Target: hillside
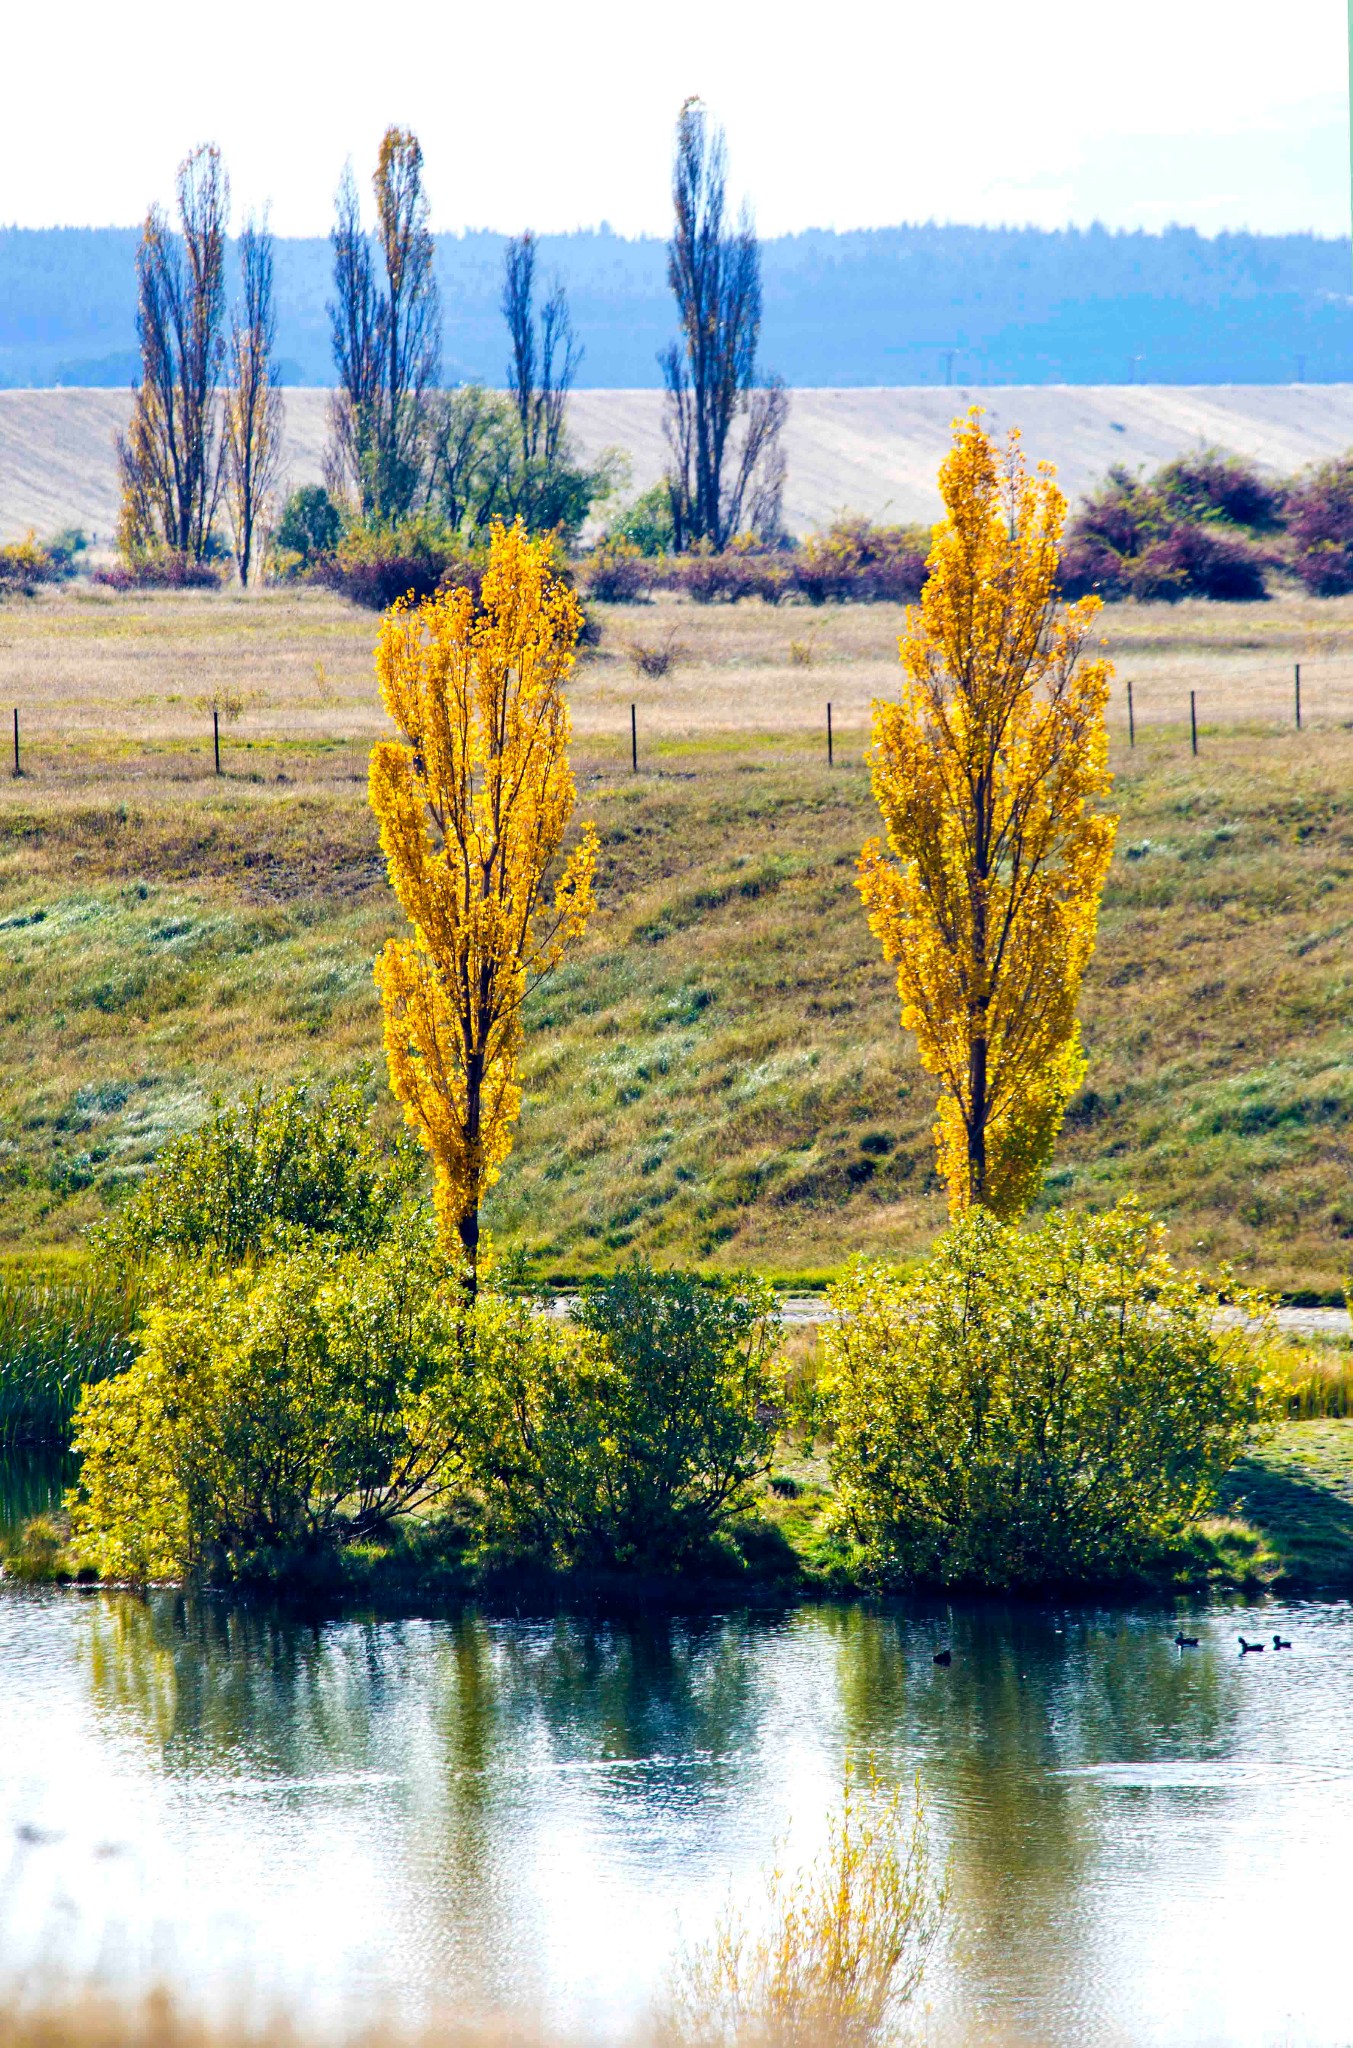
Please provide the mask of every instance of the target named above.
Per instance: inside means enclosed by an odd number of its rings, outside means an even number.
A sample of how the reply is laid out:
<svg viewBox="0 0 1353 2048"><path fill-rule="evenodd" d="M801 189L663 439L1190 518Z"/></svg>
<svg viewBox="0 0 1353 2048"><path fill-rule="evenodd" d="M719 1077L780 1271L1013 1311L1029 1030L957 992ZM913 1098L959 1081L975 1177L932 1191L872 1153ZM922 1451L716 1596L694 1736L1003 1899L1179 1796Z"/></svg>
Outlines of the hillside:
<svg viewBox="0 0 1353 2048"><path fill-rule="evenodd" d="M1152 382L1167 383L1329 381L1353 376L1348 239L1167 230L1161 233L966 227L930 223L837 233L814 230L764 241L762 361L794 386L859 387L944 383L949 351L955 377L993 384ZM0 231L0 385L124 386L134 371L135 227ZM581 384L600 389L657 385L657 356L675 332L663 240L623 238L604 228L540 238L541 267L564 281L584 351ZM442 307L446 380L502 381L506 344L499 303L504 236L486 231L438 237L436 260ZM287 382L317 385L332 376L326 300L332 288L328 240L316 237L277 242L279 350Z"/></svg>
<svg viewBox="0 0 1353 2048"><path fill-rule="evenodd" d="M787 443L789 469L785 516L792 532L808 531L846 508L893 520L932 519L939 507L934 478L954 414L971 402L984 403L997 430L1020 424L1030 457L1052 459L1073 499L1116 462L1153 465L1201 442L1215 442L1282 474L1353 446L1353 384L1336 385L1150 386L917 387L868 390L803 390L793 393ZM114 530L118 506L113 436L126 419L130 401L125 390L0 391L0 539L14 538L33 526L41 535L74 524L106 540ZM664 461L660 393L645 390L585 391L575 393L569 414L576 440L589 454L614 444L629 452L635 491L657 479ZM287 445L283 468L290 485L319 480L326 431L327 391L297 388L286 393Z"/></svg>
<svg viewBox="0 0 1353 2048"><path fill-rule="evenodd" d="M897 608L698 607L666 601L600 613L602 636L571 687L582 812L601 830L600 908L581 954L533 1000L520 1140L492 1201L491 1228L561 1275L607 1263L629 1248L792 1274L833 1267L857 1249L917 1253L944 1217L930 1134L935 1091L898 1026L896 995L860 912L853 862L877 822L861 760L870 697L897 687ZM70 1247L173 1133L200 1119L214 1091L381 1058L372 962L395 918L364 793L367 748L382 726L370 660L375 622L322 591L116 597L76 587L6 609L0 641L0 704L22 705L25 775L0 781L0 1255ZM1137 747L1129 748L1121 692L1109 712L1121 829L1083 1009L1091 1072L1059 1143L1049 1191L1062 1202L1094 1205L1134 1190L1170 1219L1178 1248L1289 1290L1336 1291L1353 1255L1353 978L1353 601L1283 597L1261 607L1128 605L1105 612L1111 652L1136 691ZM203 693L223 687L245 704L215 778ZM686 650L673 676L637 679L629 653L672 632ZM1304 732L1291 724L1292 660L1303 661ZM822 732L827 698L836 710L836 766L828 769ZM640 773L629 769L629 704L637 703ZM1200 755L1188 742L1189 690L1200 710Z"/></svg>

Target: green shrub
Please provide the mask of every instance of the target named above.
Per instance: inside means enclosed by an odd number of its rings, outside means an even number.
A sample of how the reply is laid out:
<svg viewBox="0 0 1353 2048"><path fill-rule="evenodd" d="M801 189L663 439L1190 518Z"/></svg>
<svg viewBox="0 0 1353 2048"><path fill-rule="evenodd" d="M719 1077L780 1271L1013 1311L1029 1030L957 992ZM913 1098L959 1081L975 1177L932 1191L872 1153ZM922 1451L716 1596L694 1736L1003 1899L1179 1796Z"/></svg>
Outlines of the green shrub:
<svg viewBox="0 0 1353 2048"><path fill-rule="evenodd" d="M418 1171L416 1151L406 1142L384 1149L371 1130L360 1083L348 1081L317 1090L302 1082L272 1095L260 1087L238 1104L220 1108L201 1128L173 1142L160 1157L156 1171L92 1238L97 1255L114 1271L136 1269L161 1258L201 1258L232 1265L274 1248L280 1236L302 1232L332 1237L346 1248L373 1244L388 1230Z"/></svg>
<svg viewBox="0 0 1353 2048"><path fill-rule="evenodd" d="M666 483L659 481L622 509L608 525L604 538L605 546L613 548L620 545L632 546L644 557L658 557L671 552L675 543L670 491Z"/></svg>
<svg viewBox="0 0 1353 2048"><path fill-rule="evenodd" d="M587 1285L569 1325L553 1325L519 1307L499 1320L496 1356L484 1355L481 1370L496 1411L481 1462L493 1525L507 1540L568 1562L605 1568L672 1565L694 1558L747 1503L752 1482L768 1469L777 1433L782 1388L777 1367L778 1321L770 1288L749 1276L708 1287L691 1273L660 1273L637 1261L613 1278Z"/></svg>
<svg viewBox="0 0 1353 2048"><path fill-rule="evenodd" d="M71 1280L25 1276L0 1280L0 1445L65 1445L82 1387L123 1370L133 1356L134 1294L115 1276L88 1275Z"/></svg>
<svg viewBox="0 0 1353 2048"><path fill-rule="evenodd" d="M465 1343L466 1307L457 1279L438 1252L430 1218L405 1218L376 1250L346 1250L335 1237L311 1239L251 1269L179 1268L147 1307L138 1357L120 1377L85 1390L76 1418L73 1446L83 1463L70 1501L73 1557L106 1577L147 1581L200 1573L218 1579L242 1576L380 1532L395 1518L436 1499L461 1476L474 1415L473 1350Z"/></svg>
<svg viewBox="0 0 1353 2048"><path fill-rule="evenodd" d="M862 1262L832 1297L840 1320L825 1333L826 1387L835 1426L832 1463L841 1514L877 1578L1006 1587L1107 1576L1146 1562L1214 1502L1217 1484L1268 1410L1268 1394L1252 1334L1217 1323L1218 1298L1195 1274L1177 1271L1161 1247L1162 1230L1131 1204L1099 1217L1055 1216L1036 1229L1021 1230L976 1211L947 1232L925 1269L909 1281ZM1258 1299L1240 1296L1240 1305L1262 1317Z"/></svg>
<svg viewBox="0 0 1353 2048"><path fill-rule="evenodd" d="M343 516L339 506L321 485L307 485L294 490L287 499L274 538L274 546L278 551L297 558L299 568L308 569L318 560L334 553L342 536Z"/></svg>

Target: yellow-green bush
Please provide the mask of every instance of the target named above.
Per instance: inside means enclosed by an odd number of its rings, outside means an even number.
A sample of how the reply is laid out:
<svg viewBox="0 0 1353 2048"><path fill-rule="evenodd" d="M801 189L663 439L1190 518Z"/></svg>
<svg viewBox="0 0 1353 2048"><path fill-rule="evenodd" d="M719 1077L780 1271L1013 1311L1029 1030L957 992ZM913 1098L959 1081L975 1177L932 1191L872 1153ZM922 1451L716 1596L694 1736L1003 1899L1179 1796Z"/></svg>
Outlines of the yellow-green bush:
<svg viewBox="0 0 1353 2048"><path fill-rule="evenodd" d="M776 1439L783 1396L778 1361L778 1320L770 1287L745 1275L710 1286L687 1272L657 1272L638 1260L612 1278L587 1285L569 1324L553 1326L519 1308L498 1322L492 1359L485 1346L482 1385L493 1412L481 1455L481 1475L493 1527L514 1546L591 1567L667 1566L695 1556L747 1502L753 1481L768 1469Z"/></svg>
<svg viewBox="0 0 1353 2048"><path fill-rule="evenodd" d="M316 1237L255 1267L178 1269L146 1309L138 1357L121 1376L86 1389L76 1416L74 1448L83 1463L70 1501L74 1556L107 1578L175 1579L190 1571L227 1578L375 1533L397 1516L431 1501L462 1477L477 1411L474 1362L460 1282L438 1253L430 1221L411 1218L372 1252L353 1252Z"/></svg>
<svg viewBox="0 0 1353 2048"><path fill-rule="evenodd" d="M1036 1228L1019 1229L975 1210L942 1237L930 1261L910 1281L863 1261L834 1293L839 1320L824 1337L826 1390L836 1429L831 1457L841 1517L877 1578L1005 1587L1097 1577L1132 1568L1173 1541L1215 1500L1216 1485L1269 1411L1270 1397L1254 1332L1218 1322L1219 1297L1195 1273L1177 1270L1163 1249L1161 1228L1130 1203L1099 1217L1055 1215ZM1254 1297L1232 1296L1233 1305L1261 1323L1265 1305Z"/></svg>

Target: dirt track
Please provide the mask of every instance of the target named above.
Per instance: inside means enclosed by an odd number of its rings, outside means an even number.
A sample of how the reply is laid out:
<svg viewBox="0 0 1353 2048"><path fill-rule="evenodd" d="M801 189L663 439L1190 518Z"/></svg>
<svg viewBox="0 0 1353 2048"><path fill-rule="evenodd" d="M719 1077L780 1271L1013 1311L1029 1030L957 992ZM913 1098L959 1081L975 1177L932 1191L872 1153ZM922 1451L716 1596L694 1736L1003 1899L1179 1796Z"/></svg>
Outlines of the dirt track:
<svg viewBox="0 0 1353 2048"><path fill-rule="evenodd" d="M845 509L896 520L930 519L938 508L934 475L955 413L980 400L997 430L1020 425L1030 457L1052 459L1073 498L1115 462L1150 465L1206 441L1247 456L1273 471L1288 472L1353 445L1353 385L1299 386L998 387L987 391L930 387L865 390L804 390L793 393L788 440L787 522L792 531L807 531ZM113 438L128 416L129 396L120 390L0 391L0 539L14 538L33 526L41 536L74 524L107 541L116 523L117 491ZM662 468L661 394L653 391L582 391L571 402L574 438L587 454L612 444L628 451L636 491L656 480ZM319 479L326 428L327 392L288 390L285 480L290 486Z"/></svg>

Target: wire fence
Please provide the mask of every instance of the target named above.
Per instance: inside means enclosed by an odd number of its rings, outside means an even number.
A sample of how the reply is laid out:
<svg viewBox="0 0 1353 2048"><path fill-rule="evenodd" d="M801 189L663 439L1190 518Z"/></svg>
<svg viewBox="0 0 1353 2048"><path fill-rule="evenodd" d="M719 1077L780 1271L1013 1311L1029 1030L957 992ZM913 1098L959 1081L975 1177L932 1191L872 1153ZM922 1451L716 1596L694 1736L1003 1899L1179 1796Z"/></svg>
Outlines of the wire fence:
<svg viewBox="0 0 1353 2048"><path fill-rule="evenodd" d="M1187 731L1192 754L1197 758L1208 740L1224 739L1228 731L1254 736L1257 728L1304 733L1338 724L1353 731L1353 660L1293 663L1285 679L1249 673L1244 691L1227 690L1219 677L1203 688L1159 675L1145 685L1138 675L1119 680L1112 701L1111 723L1121 727L1131 751L1150 729ZM636 698L628 705L628 749L632 773L645 767L643 740L658 740L666 751L683 737L694 740L698 734L661 717L661 701L642 706ZM835 767L843 735L867 729L872 699L836 699L822 703L820 732L827 766ZM172 737L192 747L199 737L214 776L225 776L220 712L213 707L209 722L177 729ZM17 704L12 707L11 779L23 779L31 769L29 715ZM272 736L288 744L358 742L359 734L309 730L304 736L293 731ZM793 724L719 727L733 741L741 729L802 734L810 730L800 699ZM69 742L73 736L69 729L60 734L41 733L47 748ZM594 715L580 739L595 740L605 736ZM641 710L657 711L659 715L646 734ZM269 733L250 730L250 745L266 744ZM118 741L134 737L123 730Z"/></svg>

